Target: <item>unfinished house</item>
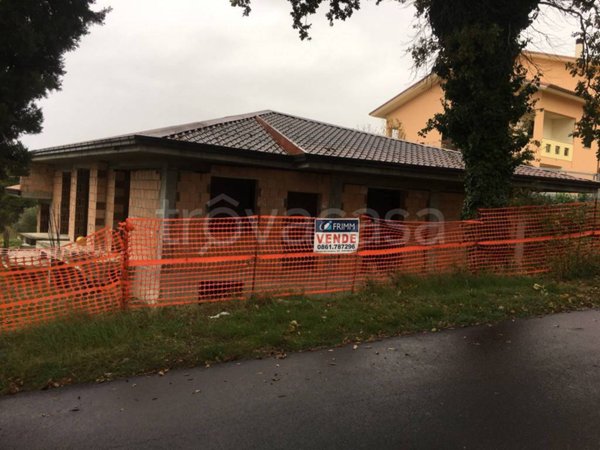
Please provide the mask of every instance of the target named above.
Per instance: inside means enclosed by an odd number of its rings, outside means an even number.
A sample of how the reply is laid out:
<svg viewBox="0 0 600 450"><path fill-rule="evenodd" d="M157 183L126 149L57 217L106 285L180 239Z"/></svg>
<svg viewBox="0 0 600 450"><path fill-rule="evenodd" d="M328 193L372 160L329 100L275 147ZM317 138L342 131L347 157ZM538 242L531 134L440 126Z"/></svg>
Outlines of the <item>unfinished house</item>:
<svg viewBox="0 0 600 450"><path fill-rule="evenodd" d="M313 216L349 216L367 213L384 218L400 218L404 220L428 220L427 207L442 211L444 220L458 220L463 198L463 164L460 153L350 129L272 111L262 111L253 113L129 134L116 137L37 150L32 153L31 174L20 181L21 195L37 199L40 203L38 231L67 235L72 240L106 227L115 227L127 217L200 217L213 214L264 215L303 214ZM540 191L596 193L599 183L532 166L520 166L513 177L515 185Z"/></svg>

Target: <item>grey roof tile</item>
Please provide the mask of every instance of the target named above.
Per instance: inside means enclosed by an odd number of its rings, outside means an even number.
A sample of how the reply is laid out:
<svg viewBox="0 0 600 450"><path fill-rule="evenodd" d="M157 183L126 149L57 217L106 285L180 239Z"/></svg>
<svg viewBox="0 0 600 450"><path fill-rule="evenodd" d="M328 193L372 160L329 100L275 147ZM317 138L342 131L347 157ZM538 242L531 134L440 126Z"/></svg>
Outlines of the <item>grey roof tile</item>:
<svg viewBox="0 0 600 450"><path fill-rule="evenodd" d="M285 153L259 123L255 119L255 117L251 117L219 123L210 123L199 127L181 131L161 137L181 141L214 145L224 147L228 147L277 154L285 154Z"/></svg>
<svg viewBox="0 0 600 450"><path fill-rule="evenodd" d="M338 126L269 110L234 116L230 116L218 119L144 131L119 137L145 136L193 143L213 145L225 148L246 150L277 155L289 155L274 138L273 130L295 146L301 153L358 161L387 163L393 165L456 170L465 170L461 152L428 146ZM592 183L591 181L575 177L563 172L523 165L517 168L515 174L522 177ZM102 144L104 139L85 143L39 150L38 154L75 150L96 144ZM272 129L267 131L259 119Z"/></svg>

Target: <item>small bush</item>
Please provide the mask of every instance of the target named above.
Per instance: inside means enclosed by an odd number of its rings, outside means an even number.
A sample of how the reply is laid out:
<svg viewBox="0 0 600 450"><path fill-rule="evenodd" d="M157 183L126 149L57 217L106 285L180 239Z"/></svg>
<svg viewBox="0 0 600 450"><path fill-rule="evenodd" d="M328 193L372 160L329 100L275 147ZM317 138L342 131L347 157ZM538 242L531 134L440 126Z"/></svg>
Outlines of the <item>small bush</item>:
<svg viewBox="0 0 600 450"><path fill-rule="evenodd" d="M37 230L37 206L33 206L24 210L19 219L14 225L13 229L14 228L16 232L31 232Z"/></svg>
<svg viewBox="0 0 600 450"><path fill-rule="evenodd" d="M591 242L586 242L582 245L576 245L572 244L568 245L566 250L556 252L556 256L551 257L550 262L550 268L553 277L559 280L572 280L586 278L591 278L600 275L600 254L592 247Z"/></svg>

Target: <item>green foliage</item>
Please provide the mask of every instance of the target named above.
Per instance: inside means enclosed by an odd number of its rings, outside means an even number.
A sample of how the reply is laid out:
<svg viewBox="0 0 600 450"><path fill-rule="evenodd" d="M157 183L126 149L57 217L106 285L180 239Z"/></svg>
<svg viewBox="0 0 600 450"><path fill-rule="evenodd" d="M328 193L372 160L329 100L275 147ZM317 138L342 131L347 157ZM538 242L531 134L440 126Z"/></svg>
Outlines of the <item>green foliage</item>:
<svg viewBox="0 0 600 450"><path fill-rule="evenodd" d="M18 220L14 225L15 231L20 232L31 232L36 230L37 224L37 207L32 206L27 208L26 208L20 216Z"/></svg>
<svg viewBox="0 0 600 450"><path fill-rule="evenodd" d="M573 74L584 76L585 80L578 84L576 93L585 99L584 114L577 126L576 136L580 136L588 145L594 140L600 143L600 28L599 3L588 0L442 0L413 0L420 22L420 34L412 48L412 55L418 67L433 60L433 72L443 80L441 84L445 94L442 112L431 119L424 132L436 129L457 148L462 151L465 164L465 185L466 197L463 213L464 217L471 217L479 207L500 207L509 203L511 196L511 179L517 166L530 160L532 155L526 147L530 139L527 127L519 122L533 113L532 94L536 91L539 79L526 79L526 70L517 60L527 42L525 32L540 13L549 8L577 18L581 29L577 34L585 43L583 55L573 67ZM301 39L309 39L310 24L306 19L315 13L322 4L328 4L327 18L332 25L335 19L345 20L361 7L359 0L288 0L292 8L293 28L298 30ZM250 13L251 0L230 0L232 5L243 8L245 16ZM396 0L403 5L410 0Z"/></svg>
<svg viewBox="0 0 600 450"><path fill-rule="evenodd" d="M576 124L575 136L581 138L585 146L590 147L594 141L598 146L597 156L600 160L600 3L586 0L564 1L556 0L561 10L577 19L580 25L580 29L575 35L582 46L582 51L575 63L569 65L572 76L580 77L575 89L576 94L585 100L582 117Z"/></svg>
<svg viewBox="0 0 600 450"><path fill-rule="evenodd" d="M537 88L538 80L527 81L525 68L516 62L527 42L519 36L529 26L538 1L501 2L490 0L473 3L468 0L449 2L438 0L420 1L419 13L428 19L434 39L425 44L429 49L433 44L438 52L432 71L442 79L441 86L445 94L442 113L436 114L428 123L427 130L435 129L452 140L462 152L465 165L465 186L466 196L463 213L465 217L473 216L479 207L504 207L510 199L512 174L517 166L531 159L531 153L522 150L529 142L527 131L520 126L520 119L534 110L530 98ZM418 64L425 64L425 53L418 42L413 54Z"/></svg>
<svg viewBox="0 0 600 450"><path fill-rule="evenodd" d="M25 208L33 206L33 201L19 197L6 194L3 183L0 180L0 231L3 235L3 246L6 247L9 245L8 238L7 227L16 223L19 219ZM9 179L7 185L17 180Z"/></svg>
<svg viewBox="0 0 600 450"><path fill-rule="evenodd" d="M15 222L28 203L24 200L4 194L4 187L9 184L9 180L26 174L30 157L26 147L18 140L23 133L40 133L42 124L42 113L36 101L44 97L50 91L59 89L64 71L63 53L75 49L81 37L86 34L91 25L103 22L107 10L93 11L89 7L94 4L94 0L1 0L0 5L0 87L0 232L8 225Z"/></svg>
<svg viewBox="0 0 600 450"><path fill-rule="evenodd" d="M559 204L581 202L591 202L595 200L595 196L591 194L579 193L544 193L528 190L514 190L513 195L509 203L510 206L521 206L540 205Z"/></svg>
<svg viewBox="0 0 600 450"><path fill-rule="evenodd" d="M392 285L384 286L373 285L367 290L353 294L312 298L263 298L240 302L229 302L154 309L139 309L93 317L75 317L15 332L0 334L0 394L25 389L37 389L76 382L90 382L165 370L170 368L195 366L214 362L274 355L281 358L287 352L335 346L351 342L358 344L387 336L486 323L553 312L600 306L597 294L597 280L590 279L583 282L559 284L552 280L484 275L477 276L462 273L423 277L407 276L397 277ZM217 318L209 318L223 311L230 313Z"/></svg>

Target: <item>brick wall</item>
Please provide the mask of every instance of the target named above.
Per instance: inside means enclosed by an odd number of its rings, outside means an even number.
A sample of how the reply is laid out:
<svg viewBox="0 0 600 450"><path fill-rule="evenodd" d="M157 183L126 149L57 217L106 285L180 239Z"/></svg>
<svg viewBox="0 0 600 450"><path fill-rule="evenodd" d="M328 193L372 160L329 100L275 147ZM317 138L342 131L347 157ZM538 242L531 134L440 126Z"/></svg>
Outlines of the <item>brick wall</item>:
<svg viewBox="0 0 600 450"><path fill-rule="evenodd" d="M50 210L50 225L49 229L51 234L54 235L58 234L60 226L60 212L62 201L62 171L58 170L54 171L53 181L52 198ZM63 200L68 202L68 199Z"/></svg>
<svg viewBox="0 0 600 450"><path fill-rule="evenodd" d="M427 219L416 214L424 209L428 208L429 204L430 192L422 190L411 190L407 192L405 203L405 207L408 213L408 220L422 221Z"/></svg>
<svg viewBox="0 0 600 450"><path fill-rule="evenodd" d="M160 175L160 171L156 170L133 170L131 174L129 212L129 217L144 217L153 218L157 217L157 211L160 207L160 186L161 182Z"/></svg>
<svg viewBox="0 0 600 450"><path fill-rule="evenodd" d="M115 186L115 171L111 169L107 170L106 189L106 199L105 218L105 222L107 227L112 227L114 218L114 208Z"/></svg>
<svg viewBox="0 0 600 450"><path fill-rule="evenodd" d="M333 188L331 175L256 168L229 166L213 166L210 173L205 173L182 170L178 172L177 183L176 207L179 211L179 217L189 217L190 213L200 216L206 215L206 206L210 198L210 181L212 176L251 179L257 180L257 213L264 215L275 214L284 215L287 208L286 200L289 191L319 193L320 210L324 212L328 207ZM115 171L101 166L91 165L90 170L90 190L88 220L88 232L92 233L104 227L113 225L115 188ZM160 207L161 183L161 172L157 170L132 170L130 184L129 217L157 217L157 211ZM408 220L423 220L416 215L421 210L430 206L441 210L446 220L458 220L464 196L460 194L439 192L435 193L435 202L430 201L430 192L426 190L411 190L404 187L398 187L406 192L406 208L409 213ZM356 182L341 182L341 208L351 215L356 211L362 213L366 207L369 182L355 176ZM62 179L62 170L52 169L49 190L52 196L51 213L51 223L60 223L60 214ZM71 187L69 233L70 238L74 240L75 216L75 204L77 180L77 169L72 169L71 174ZM48 168L37 167L34 172L47 178ZM37 181L28 185L43 188L45 181Z"/></svg>
<svg viewBox="0 0 600 450"><path fill-rule="evenodd" d="M210 173L197 173L189 171L181 171L178 178L177 189L177 200L176 207L183 216L193 211L206 215L206 205L210 198L210 180L212 176L247 179L253 179L257 181L257 214L267 215L274 214L284 215L286 210L286 199L289 191L315 193L319 194L321 210L327 208L331 181L329 175L302 173L278 170L229 166L214 166Z"/></svg>
<svg viewBox="0 0 600 450"><path fill-rule="evenodd" d="M360 184L345 184L343 188L341 209L343 209L350 216L356 216L364 213L367 205L367 197L368 187Z"/></svg>
<svg viewBox="0 0 600 450"><path fill-rule="evenodd" d="M69 210L69 225L68 229L69 239L73 241L76 238L75 233L75 226L76 208L77 174L77 170L73 169L71 172L70 205Z"/></svg>
<svg viewBox="0 0 600 450"><path fill-rule="evenodd" d="M177 184L177 195L176 208L180 217L196 217L206 215L206 205L210 198L210 175L206 173L200 173L188 171L180 171Z"/></svg>
<svg viewBox="0 0 600 450"><path fill-rule="evenodd" d="M94 164L90 170L90 183L88 209L88 225L87 223L88 234L91 234L105 227L106 221L107 176L107 171L104 165Z"/></svg>
<svg viewBox="0 0 600 450"><path fill-rule="evenodd" d="M438 209L443 213L445 221L456 221L461 219L461 215L462 207L464 199L464 194L458 193L443 193L443 192L439 194L439 204Z"/></svg>
<svg viewBox="0 0 600 450"><path fill-rule="evenodd" d="M53 194L55 170L52 166L35 163L30 165L29 171L29 175L21 177L20 182L22 195L27 198L42 199L50 199Z"/></svg>
<svg viewBox="0 0 600 450"><path fill-rule="evenodd" d="M214 166L210 173L199 173L188 171L180 171L178 177L176 206L180 217L188 217L192 212L197 216L206 215L206 205L210 198L210 181L212 176L249 179L257 180L257 215L285 214L287 193L291 191L317 193L320 197L320 211L328 208L332 179L331 175L267 169L221 166ZM359 176L356 183L344 183L341 196L341 208L350 215L363 214L367 205L368 183L361 184ZM408 220L426 220L416 214L430 206L430 192L426 190L412 190L404 188L397 188L406 192L405 205L408 214ZM456 193L438 193L439 197L439 209L451 220L458 220L464 195Z"/></svg>

